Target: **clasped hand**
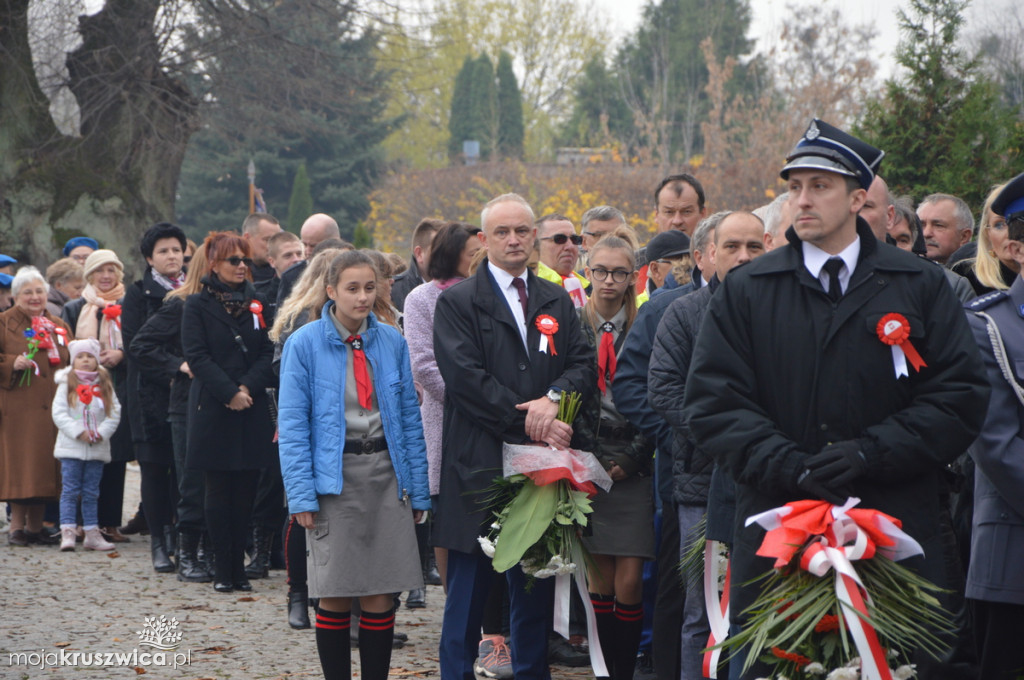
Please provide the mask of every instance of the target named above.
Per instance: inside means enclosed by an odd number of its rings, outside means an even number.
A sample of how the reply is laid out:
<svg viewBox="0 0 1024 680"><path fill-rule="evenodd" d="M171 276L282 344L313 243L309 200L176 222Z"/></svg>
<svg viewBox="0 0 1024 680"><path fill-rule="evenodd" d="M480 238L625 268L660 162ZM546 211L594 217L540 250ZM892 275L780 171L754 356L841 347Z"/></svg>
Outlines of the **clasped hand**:
<svg viewBox="0 0 1024 680"><path fill-rule="evenodd" d="M573 431L571 425L557 420L558 410L558 404L545 396L525 403L517 404L515 408L522 411L526 411L525 431L528 437L534 441L546 443L558 449L568 449L570 445Z"/></svg>
<svg viewBox="0 0 1024 680"><path fill-rule="evenodd" d="M865 474L868 468L866 459L860 448L859 442L855 440L847 440L827 445L819 453L808 456L805 460L805 468L798 477L797 486L809 494L823 499L833 504L842 505L850 495L850 485Z"/></svg>

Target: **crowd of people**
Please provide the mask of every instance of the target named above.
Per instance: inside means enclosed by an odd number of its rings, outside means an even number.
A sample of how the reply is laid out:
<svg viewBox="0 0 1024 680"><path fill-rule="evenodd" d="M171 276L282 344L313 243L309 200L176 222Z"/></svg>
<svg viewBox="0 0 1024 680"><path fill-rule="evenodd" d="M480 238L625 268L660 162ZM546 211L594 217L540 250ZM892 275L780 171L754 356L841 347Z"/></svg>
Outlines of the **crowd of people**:
<svg viewBox="0 0 1024 680"><path fill-rule="evenodd" d="M677 565L697 537L730 547L732 632L742 631L771 560L756 555L765 531L745 518L807 497L841 505L850 497L898 518L925 551L905 564L946 590L941 598L956 627L941 658L905 650L921 678L1013 678L1023 669L1024 599L1016 560L1024 551L1024 335L1024 174L995 187L977 213L959 197L935 192L918 202L892 195L880 175L883 152L816 119L786 159L783 194L759 210L710 210L703 185L690 174L670 175L652 189L657 234L644 245L615 206L594 206L576 223L560 213L537 217L524 197L504 193L483 205L479 225L425 218L412 232L411 259L351 246L329 215L312 214L294 235L267 213L250 214L238 231L211 232L198 246L171 222L151 225L138 242L139 280L125 283L125 259L87 236L72 238L45 272L0 254L0 500L8 502L10 545L105 551L148 532L153 569L224 592L247 591L273 567L287 569L289 626L312 627L325 679L351 678L353 646L358 646L362 678L388 678L397 606L425 607L425 584L443 585L446 594L439 656L443 680L549 678L549 663L588 664L588 633L580 602L574 602L568 640L552 633L553 579L529 580L518 566L498 576L477 542L493 521L487 502L506 442L591 450L615 483L595 497L586 545L590 605L609 678L708 678L704 661L710 633L703 580L681 577ZM122 523L126 463L132 459L141 471L141 505ZM755 659L745 671L741 652L716 677L766 678L771 670ZM558 421L559 401L569 392L583 396L581 415L572 424ZM888 343L885 322L897 323L912 351Z"/></svg>

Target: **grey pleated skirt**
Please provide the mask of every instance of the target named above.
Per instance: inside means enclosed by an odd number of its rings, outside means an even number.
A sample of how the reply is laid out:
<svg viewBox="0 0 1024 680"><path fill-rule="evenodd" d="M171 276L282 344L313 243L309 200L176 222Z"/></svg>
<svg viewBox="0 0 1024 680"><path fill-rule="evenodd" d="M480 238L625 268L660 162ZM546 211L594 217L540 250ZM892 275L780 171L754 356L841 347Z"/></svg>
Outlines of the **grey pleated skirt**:
<svg viewBox="0 0 1024 680"><path fill-rule="evenodd" d="M343 460L343 487L341 495L318 496L320 507L313 530L307 530L308 589L310 597L356 597L401 592L424 587L411 506L399 498L397 482L388 451L371 454L345 454Z"/></svg>
<svg viewBox="0 0 1024 680"><path fill-rule="evenodd" d="M654 510L653 485L650 477L631 477L614 483L610 492L600 492L593 500L593 512L590 516L592 535L583 537L584 545L591 554L638 557L650 560L655 559Z"/></svg>

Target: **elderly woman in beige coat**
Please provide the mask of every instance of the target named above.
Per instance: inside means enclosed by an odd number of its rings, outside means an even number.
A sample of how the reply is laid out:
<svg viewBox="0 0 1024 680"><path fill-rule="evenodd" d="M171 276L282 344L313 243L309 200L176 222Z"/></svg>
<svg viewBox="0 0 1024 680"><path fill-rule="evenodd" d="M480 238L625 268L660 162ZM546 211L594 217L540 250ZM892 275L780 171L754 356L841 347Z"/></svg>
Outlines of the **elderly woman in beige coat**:
<svg viewBox="0 0 1024 680"><path fill-rule="evenodd" d="M34 543L55 543L56 539L48 537L41 529L45 502L60 497L59 465L53 454L57 431L49 411L56 389L54 374L68 363L67 343L73 337L67 325L46 310L48 286L42 274L33 267L23 267L12 280L13 307L0 314L0 499L11 505L11 522L8 540L11 545L24 546ZM25 331L45 329L49 342L43 342L30 359L30 340Z"/></svg>

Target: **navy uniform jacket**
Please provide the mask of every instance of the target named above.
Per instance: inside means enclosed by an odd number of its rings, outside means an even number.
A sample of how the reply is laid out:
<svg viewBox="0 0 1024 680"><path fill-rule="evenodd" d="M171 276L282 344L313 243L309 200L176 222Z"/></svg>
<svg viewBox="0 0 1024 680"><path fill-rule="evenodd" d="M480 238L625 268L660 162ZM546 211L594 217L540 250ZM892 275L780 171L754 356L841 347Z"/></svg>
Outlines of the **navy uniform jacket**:
<svg viewBox="0 0 1024 680"><path fill-rule="evenodd" d="M595 354L584 339L573 303L563 288L528 273L527 342L525 347L504 296L499 293L485 258L475 275L449 288L438 298L434 322L434 343L437 365L446 385L445 395L440 486L433 531L434 545L469 553L479 551L477 539L493 519L486 502L495 478L502 474L502 441L520 445L529 441L525 431L525 413L514 406L543 396L551 389L580 392L584 402L595 391L597 378ZM556 353L539 351L540 335L534 320L543 313L555 318L559 327L553 337Z"/></svg>
<svg viewBox="0 0 1024 680"><path fill-rule="evenodd" d="M863 508L875 508L903 520L903 529L922 544L926 555L906 563L940 586L946 583L939 519L940 479L946 465L968 448L981 427L990 390L963 312L940 268L874 238L865 221L856 219L861 244L859 259L844 296L835 305L803 264L802 245L792 228L786 233L790 243L731 271L711 300L693 354L685 398L686 414L695 439L737 482L737 512L733 558L731 606L739 613L755 600L760 585L742 585L772 568L772 560L754 556L766 532L758 526L742 527L746 517L808 496L795 485L806 458L831 442L858 439L870 471L851 485ZM879 319L889 313L900 313L909 320L911 341L928 365L917 373L908 361L909 377L896 378L891 350L875 333Z"/></svg>
<svg viewBox="0 0 1024 680"><path fill-rule="evenodd" d="M992 391L987 416L980 435L968 451L976 463L975 494L971 555L966 594L968 598L1024 605L1024 583L1021 566L1024 562L1024 429L1024 408L996 360L986 320L976 312L988 314L996 323L1006 351L1009 369L1018 384L1024 382L1024 279L1017 276L1009 291L990 293L967 305L969 323L981 353Z"/></svg>

